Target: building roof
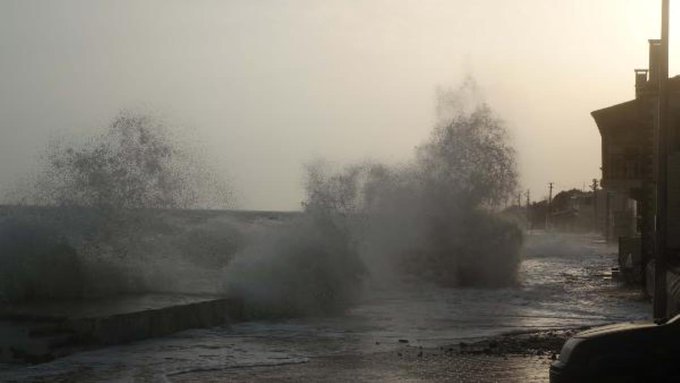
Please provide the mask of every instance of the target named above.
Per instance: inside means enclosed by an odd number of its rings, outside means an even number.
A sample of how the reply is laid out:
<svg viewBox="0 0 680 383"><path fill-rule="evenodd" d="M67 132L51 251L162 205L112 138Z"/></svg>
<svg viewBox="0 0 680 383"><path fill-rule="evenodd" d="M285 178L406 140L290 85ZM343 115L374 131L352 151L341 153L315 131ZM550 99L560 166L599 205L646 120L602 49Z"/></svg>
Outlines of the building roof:
<svg viewBox="0 0 680 383"><path fill-rule="evenodd" d="M591 113L601 133L603 129L612 128L621 128L630 127L637 124L639 113L639 104L637 99L629 101L595 111Z"/></svg>
<svg viewBox="0 0 680 383"><path fill-rule="evenodd" d="M594 118L601 134L603 129L607 129L614 128L614 129L637 128L641 126L640 122L641 116L649 117L645 112L641 113L641 108L648 108L649 104L639 99L635 99L618 104L591 112L592 117ZM669 78L668 84L672 97L680 97L680 75ZM652 82L647 82L648 86Z"/></svg>

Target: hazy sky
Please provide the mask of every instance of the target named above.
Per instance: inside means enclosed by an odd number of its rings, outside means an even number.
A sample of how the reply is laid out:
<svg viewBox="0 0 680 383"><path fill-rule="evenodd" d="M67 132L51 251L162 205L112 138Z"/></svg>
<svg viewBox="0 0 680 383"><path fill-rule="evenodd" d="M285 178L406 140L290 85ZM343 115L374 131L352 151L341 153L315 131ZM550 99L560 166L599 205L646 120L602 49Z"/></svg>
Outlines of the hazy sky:
<svg viewBox="0 0 680 383"><path fill-rule="evenodd" d="M302 199L302 163L321 157L340 163L368 159L395 162L409 160L414 147L426 139L433 124L436 86L455 86L467 75L474 75L490 103L507 122L520 156L521 183L536 197L547 195L547 182L554 181L559 189L581 186L600 174L600 136L589 112L633 98L633 68L647 68L647 39L659 37L660 1L636 0L238 0L227 1L171 0L50 1L0 0L0 186L10 185L32 169L49 138L101 129L122 109L145 110L186 129L218 169L232 180L242 208L271 209L297 209ZM680 4L672 11L671 74L680 70L680 21Z"/></svg>

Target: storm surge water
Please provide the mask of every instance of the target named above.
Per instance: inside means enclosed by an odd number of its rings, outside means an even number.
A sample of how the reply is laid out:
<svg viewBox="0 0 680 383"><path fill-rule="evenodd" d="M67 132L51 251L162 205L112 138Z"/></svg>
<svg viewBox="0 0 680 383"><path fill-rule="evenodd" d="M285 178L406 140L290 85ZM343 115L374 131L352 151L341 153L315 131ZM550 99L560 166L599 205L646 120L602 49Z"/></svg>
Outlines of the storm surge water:
<svg viewBox="0 0 680 383"><path fill-rule="evenodd" d="M365 272L356 247L347 231L331 217L324 214L306 212L293 220L264 230L242 251L238 253L227 268L226 278L229 294L244 299L246 316L250 318L267 318L340 314L355 303L362 291L362 282Z"/></svg>
<svg viewBox="0 0 680 383"><path fill-rule="evenodd" d="M398 167L375 163L362 163L335 169L323 160L307 166L305 211L297 219L271 228L237 254L227 268L227 286L230 293L243 299L253 315L312 315L333 314L351 307L366 286L399 287L421 283L450 287L506 287L517 283L523 234L514 223L504 220L498 213L498 208L517 188L515 155L503 123L486 104L475 101L471 95L475 88L473 81L467 81L459 90L440 93L440 118L428 141L417 147L413 160Z"/></svg>
<svg viewBox="0 0 680 383"><path fill-rule="evenodd" d="M187 247L204 263L216 263L220 257L222 267L238 241L238 231L228 222L213 222L209 229L187 224L187 217L177 213L182 209L206 206L223 206L229 202L229 189L220 186L219 177L182 143L172 139L169 131L160 120L142 114L120 113L102 134L68 143L63 140L52 142L45 152L43 165L34 182L22 192L18 203L3 207L0 216L0 299L11 302L47 299L68 299L124 293L173 290L202 291L216 291L217 278L213 278L212 286L206 286L207 267L199 267L184 254ZM219 246L218 255L211 253L210 244Z"/></svg>
<svg viewBox="0 0 680 383"><path fill-rule="evenodd" d="M513 224L502 219L497 213L497 207L514 192L516 185L514 151L508 144L504 127L488 106L481 104L468 113L461 109L449 119L441 121L434 129L429 141L417 148L414 162L400 168L392 168L382 165L374 165L368 168L360 197L361 213L367 221L367 233L364 239L367 260L390 267L393 274L415 278L445 286L507 286L516 283L522 239L521 231Z"/></svg>
<svg viewBox="0 0 680 383"><path fill-rule="evenodd" d="M361 294L366 271L360 256L356 233L353 226L356 220L355 212L345 203L350 203L354 193L354 183L347 179L325 178L323 174L310 170L307 181L307 199L302 213L293 219L265 228L250 239L244 249L235 256L226 269L227 288L230 294L244 300L247 316L255 318L268 317L315 316L341 313L355 303Z"/></svg>
<svg viewBox="0 0 680 383"><path fill-rule="evenodd" d="M0 299L11 302L47 299L67 299L127 293L164 292L225 294L241 299L250 318L332 315L345 312L359 301L366 289L407 287L416 284L433 284L445 287L505 287L517 283L522 233L515 225L498 215L498 208L517 188L515 154L502 121L476 96L474 82L468 81L460 89L439 94L439 118L428 140L417 147L411 159L400 166L366 162L336 168L321 160L307 165L303 209L300 213L252 213L199 208L223 207L229 200L229 189L209 167L170 134L160 121L145 115L121 113L103 134L73 143L53 143L46 152L44 166L32 189L24 193L24 204L0 208Z"/></svg>

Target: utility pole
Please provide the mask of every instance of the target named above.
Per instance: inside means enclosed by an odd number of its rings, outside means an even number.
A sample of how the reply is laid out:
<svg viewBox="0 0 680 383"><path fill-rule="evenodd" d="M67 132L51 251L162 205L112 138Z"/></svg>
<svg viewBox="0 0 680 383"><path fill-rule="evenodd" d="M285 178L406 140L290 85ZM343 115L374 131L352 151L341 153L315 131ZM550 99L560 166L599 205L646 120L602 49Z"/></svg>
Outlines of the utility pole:
<svg viewBox="0 0 680 383"><path fill-rule="evenodd" d="M526 196L526 205L527 207L530 206L531 199L530 195L531 197L530 189L527 189Z"/></svg>
<svg viewBox="0 0 680 383"><path fill-rule="evenodd" d="M593 195L592 194L593 204L593 229L597 231L597 229L599 225L598 217L597 200L597 196L598 180L593 178L591 187Z"/></svg>
<svg viewBox="0 0 680 383"><path fill-rule="evenodd" d="M526 196L526 214L527 226L530 230L532 229L531 208L531 198L530 189L527 189Z"/></svg>
<svg viewBox="0 0 680 383"><path fill-rule="evenodd" d="M550 223L550 216L552 205L552 195L554 183L553 182L549 182L549 194L547 207L546 216L546 231L549 227Z"/></svg>
<svg viewBox="0 0 680 383"><path fill-rule="evenodd" d="M658 162L657 166L656 239L655 269L654 308L654 320L664 322L667 316L667 292L666 281L667 259L667 225L668 221L667 212L668 182L667 178L668 158L669 117L668 112L669 99L668 88L669 44L669 0L662 0L662 21L661 44L658 73L659 84L658 109L658 125L657 146Z"/></svg>
<svg viewBox="0 0 680 383"><path fill-rule="evenodd" d="M605 239L606 243L609 243L610 241L611 234L612 230L610 230L611 226L611 212L610 214L611 208L611 194L608 190L605 193Z"/></svg>

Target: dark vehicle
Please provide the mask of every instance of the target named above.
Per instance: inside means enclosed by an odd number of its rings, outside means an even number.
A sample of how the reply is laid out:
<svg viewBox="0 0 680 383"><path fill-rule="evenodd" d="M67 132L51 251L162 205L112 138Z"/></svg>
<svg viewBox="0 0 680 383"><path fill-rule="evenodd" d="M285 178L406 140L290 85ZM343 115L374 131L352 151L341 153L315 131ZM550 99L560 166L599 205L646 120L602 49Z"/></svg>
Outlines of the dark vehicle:
<svg viewBox="0 0 680 383"><path fill-rule="evenodd" d="M645 323L627 323L605 326L578 333L564 344L558 359L550 367L550 383L596 382L680 382L680 314L663 324Z"/></svg>

